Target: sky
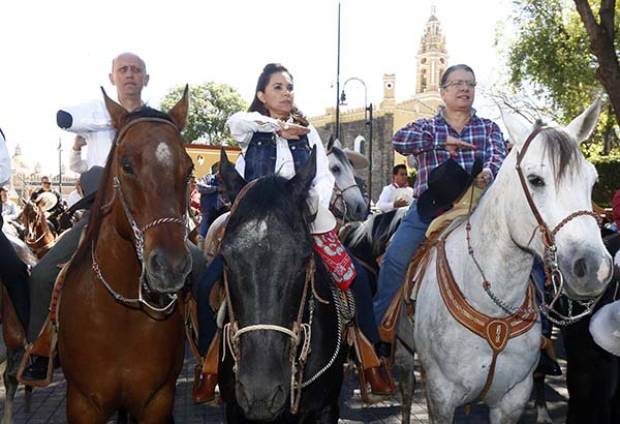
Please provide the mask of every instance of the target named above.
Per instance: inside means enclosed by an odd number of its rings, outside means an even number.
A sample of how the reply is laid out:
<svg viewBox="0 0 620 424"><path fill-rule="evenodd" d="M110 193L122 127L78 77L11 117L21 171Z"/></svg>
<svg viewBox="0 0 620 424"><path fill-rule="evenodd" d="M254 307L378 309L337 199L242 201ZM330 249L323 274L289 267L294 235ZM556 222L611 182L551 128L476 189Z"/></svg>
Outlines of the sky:
<svg viewBox="0 0 620 424"><path fill-rule="evenodd" d="M55 127L55 114L57 109L98 98L100 85L110 93L116 93L108 79L112 58L124 51L135 52L146 61L150 82L142 96L149 104L156 108L167 91L178 84L197 84L209 81L228 84L237 89L248 102L252 99L257 78L266 62L282 62L295 78L296 103L309 116L322 114L326 107L335 106L336 95L337 23L338 0L149 0L21 0L0 2L0 126L6 134L10 152L19 143L25 160L32 165L39 161L46 173L58 173L58 144L61 139L66 163L74 136ZM369 100L379 104L383 96L383 73L396 73L396 100L403 100L415 94L415 58L426 22L434 5L446 39L450 64L466 63L473 67L482 88L491 84L506 70L494 44L498 26L510 18L511 0L341 0L341 47L340 82L355 76L367 83ZM364 92L362 86L351 83L347 88L347 104L352 108L364 106ZM495 119L499 113L479 96L474 106L487 117Z"/></svg>

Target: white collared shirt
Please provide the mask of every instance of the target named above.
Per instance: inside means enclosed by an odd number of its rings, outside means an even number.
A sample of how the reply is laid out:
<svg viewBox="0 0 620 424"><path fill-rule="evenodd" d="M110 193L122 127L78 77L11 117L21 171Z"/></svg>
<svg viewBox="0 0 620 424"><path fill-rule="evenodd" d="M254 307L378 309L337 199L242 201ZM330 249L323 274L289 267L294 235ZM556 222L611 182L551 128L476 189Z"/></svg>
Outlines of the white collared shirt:
<svg viewBox="0 0 620 424"><path fill-rule="evenodd" d="M234 139L242 150L242 155L236 160L235 169L243 176L245 169L245 162L244 155L255 132L276 132L280 127L276 120L256 112L237 112L228 119L227 124ZM317 171L312 186L319 198L319 204L328 209L335 180L329 169L327 156L319 135L314 127L309 126L308 140L310 148L317 145ZM296 174L292 155L288 144L288 140L282 137L276 136L276 161L275 168L280 176L290 179Z"/></svg>
<svg viewBox="0 0 620 424"><path fill-rule="evenodd" d="M379 198L377 202L377 207L383 212L388 212L395 209L394 204L395 200L401 199L406 200L408 204L411 204L413 197L413 190L410 186L404 187L399 187L392 183L384 187Z"/></svg>
<svg viewBox="0 0 620 424"><path fill-rule="evenodd" d="M86 140L86 158L82 159L81 151L76 151L71 148L70 163L70 169L75 172L80 173L84 172L94 166L98 166L105 167L108 155L111 149L116 132L112 126L110 117L103 100L97 100L73 106L67 107L60 109L72 115L72 126L64 129L70 132L81 135Z"/></svg>

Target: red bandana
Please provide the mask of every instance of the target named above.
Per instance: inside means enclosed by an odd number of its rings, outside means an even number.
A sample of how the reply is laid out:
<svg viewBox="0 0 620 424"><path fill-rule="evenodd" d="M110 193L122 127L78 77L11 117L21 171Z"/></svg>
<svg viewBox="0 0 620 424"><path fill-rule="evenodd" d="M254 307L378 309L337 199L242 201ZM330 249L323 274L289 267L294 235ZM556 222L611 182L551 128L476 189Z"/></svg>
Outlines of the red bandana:
<svg viewBox="0 0 620 424"><path fill-rule="evenodd" d="M335 229L325 233L313 235L314 242L313 244L314 250L318 253L332 278L339 288L344 290L348 288L355 278L357 274L349 255L341 243L338 237Z"/></svg>

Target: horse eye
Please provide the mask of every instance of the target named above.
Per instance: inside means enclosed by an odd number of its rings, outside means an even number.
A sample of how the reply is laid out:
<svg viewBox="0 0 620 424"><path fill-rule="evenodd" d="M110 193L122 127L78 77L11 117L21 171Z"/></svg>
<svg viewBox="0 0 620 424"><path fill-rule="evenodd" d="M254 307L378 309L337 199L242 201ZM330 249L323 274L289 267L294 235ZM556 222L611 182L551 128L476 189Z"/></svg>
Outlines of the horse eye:
<svg viewBox="0 0 620 424"><path fill-rule="evenodd" d="M545 186L545 182L544 179L539 176L535 175L531 175L529 176L528 177L528 181L532 186L537 187L543 187Z"/></svg>
<svg viewBox="0 0 620 424"><path fill-rule="evenodd" d="M124 172L131 175L134 175L134 172L132 167L130 163L127 159L123 159L122 161L121 159L121 167Z"/></svg>
<svg viewBox="0 0 620 424"><path fill-rule="evenodd" d="M332 174L333 173L339 173L341 172L341 168L338 166L335 166L331 167Z"/></svg>

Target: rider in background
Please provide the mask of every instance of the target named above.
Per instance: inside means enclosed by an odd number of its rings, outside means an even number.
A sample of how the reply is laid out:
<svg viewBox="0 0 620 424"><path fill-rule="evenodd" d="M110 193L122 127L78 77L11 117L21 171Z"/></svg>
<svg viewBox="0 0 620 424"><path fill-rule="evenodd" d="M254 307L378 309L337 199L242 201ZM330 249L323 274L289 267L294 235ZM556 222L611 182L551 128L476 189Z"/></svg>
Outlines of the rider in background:
<svg viewBox="0 0 620 424"><path fill-rule="evenodd" d="M7 289L10 298L14 306L18 318L24 329L28 328L29 322L30 306L28 284L28 270L26 265L18 257L11 243L3 232L0 230L0 279ZM0 185L3 186L9 182L11 175L11 166L10 157L2 130L0 130ZM3 221L3 215L0 215L0 228L2 227ZM3 208L5 202L1 202L0 208Z"/></svg>
<svg viewBox="0 0 620 424"><path fill-rule="evenodd" d="M334 185L334 177L329 171L327 155L317 131L313 128L295 104L293 78L289 71L280 64L271 63L265 66L258 80L253 101L248 112L239 112L229 117L228 124L232 136L242 149L242 154L237 160L235 168L248 182L261 177L275 174L289 179L309 160L312 149L316 146L316 175L308 197L318 205L317 219L311 224L314 250L321 258L335 284L344 290L350 287L356 298L358 309L358 321L364 335L374 344L379 340L377 326L372 313L372 298L367 274L361 266L357 266L339 241L336 231L336 220L328 209ZM216 335L212 312L208 306L208 296L212 285L222 274L222 259L218 256L210 264L199 286L200 352L204 356L208 349L209 353L215 350L207 348ZM374 394L390 394L394 390L387 370L383 364L379 367L366 369L366 375ZM199 402L213 398L216 379L214 374L205 370L214 366L203 367L203 376L195 385L194 399ZM211 362L211 355L207 355L205 365Z"/></svg>
<svg viewBox="0 0 620 424"><path fill-rule="evenodd" d="M417 199L428 187L428 177L431 171L451 157L469 173L476 159L482 159L484 169L475 177L474 184L481 189L486 188L494 179L506 154L504 139L500 128L492 121L478 116L473 108L476 83L474 71L468 65L460 64L449 67L442 76L440 94L444 103L438 114L432 118L418 120L397 131L393 138L394 149L402 155L414 155L419 166L413 194ZM432 219L424 218L419 215L415 199L403 219L386 251L379 275L378 290L374 303L375 318L380 323L394 295L402 283L408 266L418 247L425 237L426 232Z"/></svg>
<svg viewBox="0 0 620 424"><path fill-rule="evenodd" d="M392 183L384 187L377 203L377 207L383 212L388 212L397 208L409 206L413 199L413 189L408 184L407 166L403 164L400 164L393 167Z"/></svg>
<svg viewBox="0 0 620 424"><path fill-rule="evenodd" d="M0 186L0 199L2 203L1 207L2 211L1 210L2 218L6 221L10 221L15 220L21 211L17 204L11 200L8 196L9 192L9 186Z"/></svg>

